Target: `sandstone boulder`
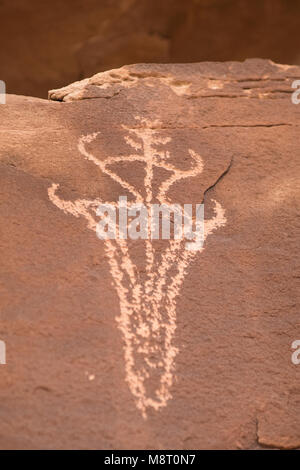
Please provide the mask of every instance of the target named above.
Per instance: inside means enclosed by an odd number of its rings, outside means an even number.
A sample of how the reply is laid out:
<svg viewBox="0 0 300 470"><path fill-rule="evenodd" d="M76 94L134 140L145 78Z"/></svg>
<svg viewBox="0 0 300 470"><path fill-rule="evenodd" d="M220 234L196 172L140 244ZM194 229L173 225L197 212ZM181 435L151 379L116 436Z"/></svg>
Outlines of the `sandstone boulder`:
<svg viewBox="0 0 300 470"><path fill-rule="evenodd" d="M0 365L1 448L214 449L300 448L300 408L299 389L300 367L291 362L291 344L300 337L299 308L299 140L300 107L291 102L292 82L300 77L300 68L261 60L242 62L125 66L49 92L49 100L9 95L6 105L0 105L0 234L0 339L6 342L7 365ZM116 203L120 195L127 195L129 202L150 200L194 204L204 202L206 239L202 250L187 253L182 244L165 240L102 241L95 235L96 209L100 202Z"/></svg>
<svg viewBox="0 0 300 470"><path fill-rule="evenodd" d="M0 80L6 81L8 92L46 98L47 90L91 76L95 73L119 67L131 63L186 62L241 60L253 57L267 58L282 63L300 64L300 55L298 42L300 23L300 0L184 0L54 0L50 2L37 0L0 0L0 15L2 22L0 32Z"/></svg>

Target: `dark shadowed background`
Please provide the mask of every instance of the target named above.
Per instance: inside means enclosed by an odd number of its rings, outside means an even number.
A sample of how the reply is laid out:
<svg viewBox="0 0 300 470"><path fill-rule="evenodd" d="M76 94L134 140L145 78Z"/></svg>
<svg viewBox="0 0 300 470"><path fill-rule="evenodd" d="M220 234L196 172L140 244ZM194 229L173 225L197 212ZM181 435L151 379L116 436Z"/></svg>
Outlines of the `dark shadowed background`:
<svg viewBox="0 0 300 470"><path fill-rule="evenodd" d="M0 78L6 82L8 93L46 97L49 89L56 88L92 75L98 72L128 64L142 62L186 62L240 60L254 57L269 58L279 63L300 64L299 34L300 30L300 0L53 0L49 1L33 0L0 0L1 27L0 32Z"/></svg>

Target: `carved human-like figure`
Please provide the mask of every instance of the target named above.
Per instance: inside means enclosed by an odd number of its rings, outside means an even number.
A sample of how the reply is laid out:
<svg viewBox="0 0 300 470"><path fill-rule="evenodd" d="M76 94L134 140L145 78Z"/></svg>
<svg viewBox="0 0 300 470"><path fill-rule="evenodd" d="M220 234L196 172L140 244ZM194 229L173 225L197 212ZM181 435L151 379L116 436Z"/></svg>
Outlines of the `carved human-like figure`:
<svg viewBox="0 0 300 470"><path fill-rule="evenodd" d="M165 251L157 258L150 235L145 241L146 278L141 282L133 257L129 252L127 239L119 238L103 240L111 273L120 303L120 314L116 320L123 337L126 380L135 399L137 407L146 419L149 407L158 410L165 406L170 398L174 375L175 360L177 349L174 344L174 336L176 328L176 299L190 263L204 246L198 250L187 250L183 239L174 239L167 242ZM148 208L154 200L153 187L153 173L155 166L169 171L170 176L162 182L155 197L161 204L172 204L168 197L168 192L172 185L179 180L200 175L203 170L203 160L192 148L188 150L191 161L190 170L180 170L170 163L169 152L158 150L172 139L160 135L159 122L136 118L139 124L136 128L122 127L128 131L125 140L136 152L125 156L110 157L100 160L87 150L88 144L101 137L101 132L83 136L79 139L78 148L81 154L100 168L103 173L109 176L135 199L127 204L143 203ZM97 209L100 204L109 202L98 198L93 200L81 199L70 201L63 200L57 195L58 184L53 183L48 192L50 200L60 209L77 217L85 217L89 229L97 231ZM111 167L117 163L124 162L142 162L145 167L144 187L146 196L117 174ZM205 221L203 240L216 229L226 223L224 211L220 204L215 201L215 215L211 220Z"/></svg>

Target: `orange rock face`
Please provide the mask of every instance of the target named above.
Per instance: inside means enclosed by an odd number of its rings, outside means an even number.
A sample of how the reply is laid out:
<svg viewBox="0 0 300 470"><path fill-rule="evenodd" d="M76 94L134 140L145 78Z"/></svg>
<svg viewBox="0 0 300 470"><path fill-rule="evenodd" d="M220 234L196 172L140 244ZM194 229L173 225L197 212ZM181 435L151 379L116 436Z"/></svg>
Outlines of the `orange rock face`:
<svg viewBox="0 0 300 470"><path fill-rule="evenodd" d="M299 243L299 106L292 103L293 82L300 77L300 68L261 60L242 62L125 66L49 92L50 100L8 95L6 105L0 105L0 224L1 230L0 253L0 340L6 344L6 364L0 364L1 435L0 448L208 449L300 448L299 365L292 362L292 343L300 337L298 282L297 274ZM100 203L116 203L122 194L132 204L138 201L185 204L205 203L204 247L190 253L180 240L101 240L96 236L97 208Z"/></svg>

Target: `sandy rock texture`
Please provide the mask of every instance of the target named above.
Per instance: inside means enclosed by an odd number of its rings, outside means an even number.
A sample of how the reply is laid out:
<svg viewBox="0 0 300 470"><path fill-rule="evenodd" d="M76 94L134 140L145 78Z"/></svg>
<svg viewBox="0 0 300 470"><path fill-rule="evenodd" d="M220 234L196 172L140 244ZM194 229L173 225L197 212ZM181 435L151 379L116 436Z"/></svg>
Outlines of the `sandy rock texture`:
<svg viewBox="0 0 300 470"><path fill-rule="evenodd" d="M6 105L0 105L0 339L6 342L8 364L0 366L0 449L96 448L113 449L224 449L300 448L300 367L291 362L291 342L300 338L299 299L299 143L300 107L291 103L292 82L300 77L300 67L279 65L265 59L242 62L128 66L95 75L89 79L49 92L50 100L9 95ZM128 240L124 243L100 241L95 234L96 208L100 202L117 202L120 195L127 195L129 203L148 200L195 204L204 201L206 239L202 250L188 254L182 245L162 240L151 242Z"/></svg>
<svg viewBox="0 0 300 470"><path fill-rule="evenodd" d="M8 92L46 98L48 89L59 87L102 71L119 67L125 64L135 63L186 62L238 60L254 57L268 58L280 63L300 64L300 55L298 41L300 22L300 0L116 0L53 0L49 2L37 0L0 0L0 16L3 20L0 31L0 79L6 81Z"/></svg>

